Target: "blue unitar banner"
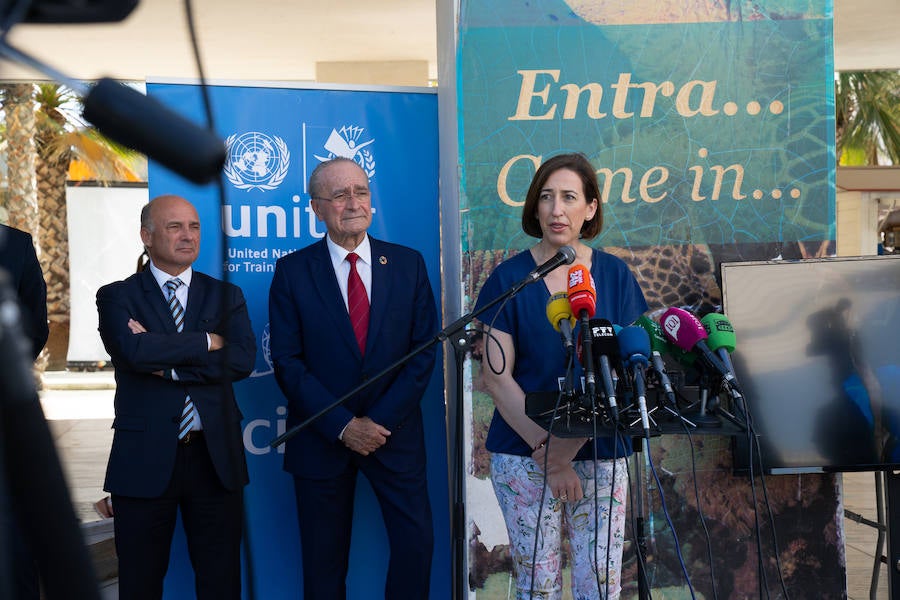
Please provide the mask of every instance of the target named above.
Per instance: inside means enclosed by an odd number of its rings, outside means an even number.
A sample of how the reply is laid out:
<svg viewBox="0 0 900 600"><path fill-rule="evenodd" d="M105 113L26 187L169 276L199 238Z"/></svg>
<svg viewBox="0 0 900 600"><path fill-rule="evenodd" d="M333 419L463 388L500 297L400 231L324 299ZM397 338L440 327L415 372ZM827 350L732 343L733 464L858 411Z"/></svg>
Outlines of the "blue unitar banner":
<svg viewBox="0 0 900 600"><path fill-rule="evenodd" d="M277 258L324 238L325 228L312 211L306 181L317 164L338 156L354 159L369 175L373 213L372 236L415 248L423 254L436 299L440 299L437 127L437 96L432 91L411 88L374 90L265 87L219 85L208 87L217 133L227 142L228 160L222 177L226 195L221 206L217 186L194 186L158 165L150 163L150 197L166 193L180 194L198 206L202 227L201 253L195 268L239 285L244 292L259 345L254 373L236 386L243 421L244 443L250 470L250 484L245 491L245 595L252 580L256 599L300 598L303 575L292 478L282 470L283 446L273 450L268 443L285 431L287 404L275 381L268 348L268 291ZM437 368L422 404L426 430L429 491L434 515L435 541L431 598L447 598L449 586L449 521L445 413L441 369ZM388 551L379 505L363 477L357 491L348 597L356 599L383 598ZM148 93L199 123L207 122L199 87L192 85L149 82ZM193 582L183 537L179 534L173 547L173 557L166 583L166 598L182 598L192 594Z"/></svg>

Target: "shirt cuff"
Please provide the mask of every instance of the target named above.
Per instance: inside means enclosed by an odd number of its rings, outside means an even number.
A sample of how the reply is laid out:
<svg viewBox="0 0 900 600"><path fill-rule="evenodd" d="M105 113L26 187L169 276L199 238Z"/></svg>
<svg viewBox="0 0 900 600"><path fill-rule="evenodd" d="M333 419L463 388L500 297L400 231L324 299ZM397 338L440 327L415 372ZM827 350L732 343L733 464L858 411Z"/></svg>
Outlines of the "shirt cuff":
<svg viewBox="0 0 900 600"><path fill-rule="evenodd" d="M349 421L342 429L338 436L338 441L343 441L343 437L346 430L350 423Z"/></svg>

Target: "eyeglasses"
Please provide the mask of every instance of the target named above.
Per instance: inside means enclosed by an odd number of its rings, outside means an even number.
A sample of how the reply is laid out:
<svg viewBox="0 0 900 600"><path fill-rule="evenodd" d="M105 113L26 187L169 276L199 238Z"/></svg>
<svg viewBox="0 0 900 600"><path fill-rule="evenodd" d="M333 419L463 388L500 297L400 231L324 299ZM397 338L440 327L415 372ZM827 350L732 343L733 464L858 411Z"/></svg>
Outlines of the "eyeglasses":
<svg viewBox="0 0 900 600"><path fill-rule="evenodd" d="M316 197L315 199L328 201L336 205L345 205L351 198L355 198L360 202L365 203L370 200L370 189L360 189L358 190L343 190L339 191L330 197Z"/></svg>

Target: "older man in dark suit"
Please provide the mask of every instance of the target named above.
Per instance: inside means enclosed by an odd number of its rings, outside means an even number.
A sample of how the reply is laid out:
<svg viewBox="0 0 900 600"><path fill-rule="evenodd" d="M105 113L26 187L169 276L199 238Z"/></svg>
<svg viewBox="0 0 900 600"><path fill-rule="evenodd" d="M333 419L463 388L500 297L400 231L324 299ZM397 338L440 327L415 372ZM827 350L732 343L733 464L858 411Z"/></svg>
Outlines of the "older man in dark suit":
<svg viewBox="0 0 900 600"><path fill-rule="evenodd" d="M150 258L149 268L124 280L102 287L97 294L100 335L115 367L116 383L114 433L104 489L110 492L115 516L115 536L119 565L119 592L122 599L160 598L177 512L180 508L199 599L239 599L241 594L240 542L242 533L242 492L248 478L240 427L242 416L235 400L231 383L249 376L255 361L255 340L241 289L191 269L199 251L200 225L196 209L184 197L165 195L153 199L142 211L140 235Z"/></svg>
<svg viewBox="0 0 900 600"><path fill-rule="evenodd" d="M376 240L366 234L372 217L368 177L351 159L339 158L318 165L309 179L314 214L328 227L326 239L278 260L270 291L270 347L276 378L289 403L288 425L293 426L318 412L427 341L437 332L436 306L422 256L412 249ZM426 485L424 434L420 402L434 367L435 353L432 347L327 413L287 442L284 468L294 476L303 561L304 598L308 600L345 598L355 485L358 471L366 475L380 503L390 544L390 557L385 594L387 599L423 599L428 597L433 541L432 517Z"/></svg>

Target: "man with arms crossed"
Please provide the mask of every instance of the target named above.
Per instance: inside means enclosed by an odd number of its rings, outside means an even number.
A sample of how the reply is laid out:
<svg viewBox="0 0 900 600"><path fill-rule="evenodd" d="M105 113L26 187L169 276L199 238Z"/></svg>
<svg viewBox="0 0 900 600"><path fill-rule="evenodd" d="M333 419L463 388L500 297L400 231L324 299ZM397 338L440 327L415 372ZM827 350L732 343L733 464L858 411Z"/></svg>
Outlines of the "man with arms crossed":
<svg viewBox="0 0 900 600"><path fill-rule="evenodd" d="M242 533L242 491L248 480L240 426L242 415L235 401L231 383L249 376L255 361L255 340L241 289L191 269L199 251L200 225L196 208L182 197L167 194L153 199L141 212L140 236L150 258L149 269L101 288L97 294L100 335L115 367L116 383L114 433L104 489L111 493L119 571L119 595L124 600L161 598L177 512L180 508L195 579L197 599L239 599L241 594L240 542Z"/></svg>

